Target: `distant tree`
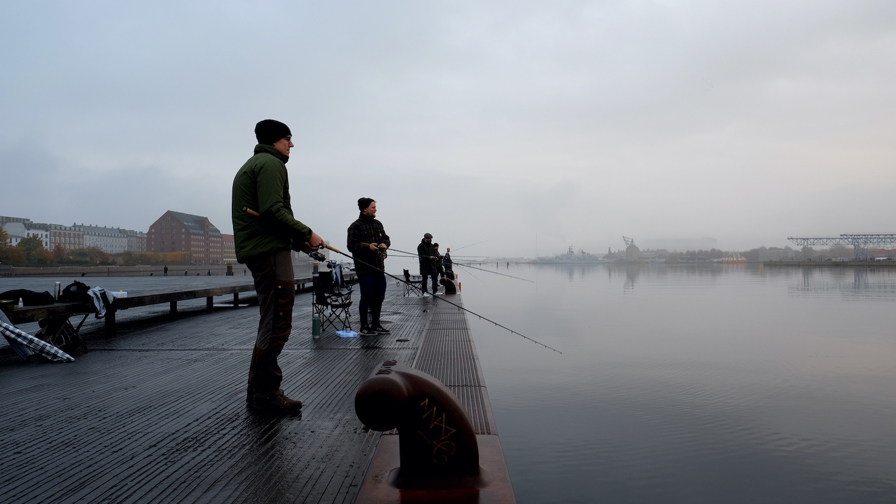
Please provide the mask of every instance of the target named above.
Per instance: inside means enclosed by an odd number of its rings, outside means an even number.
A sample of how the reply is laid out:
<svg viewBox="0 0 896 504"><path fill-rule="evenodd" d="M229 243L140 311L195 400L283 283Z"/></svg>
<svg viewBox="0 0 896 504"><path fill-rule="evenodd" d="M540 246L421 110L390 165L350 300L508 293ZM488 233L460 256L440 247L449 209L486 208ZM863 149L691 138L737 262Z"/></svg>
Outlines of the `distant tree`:
<svg viewBox="0 0 896 504"><path fill-rule="evenodd" d="M26 266L24 251L17 247L5 245L6 246L0 246L0 264L4 264L14 266Z"/></svg>
<svg viewBox="0 0 896 504"><path fill-rule="evenodd" d="M854 248L841 244L835 244L830 246L828 250L830 258L834 259L843 258L853 258L855 254Z"/></svg>
<svg viewBox="0 0 896 504"><path fill-rule="evenodd" d="M21 249L24 255L26 265L33 266L45 266L51 264L53 259L52 254L44 248L42 241L38 236L29 236L20 240L17 247Z"/></svg>
<svg viewBox="0 0 896 504"><path fill-rule="evenodd" d="M53 247L52 254L55 260L61 260L65 259L66 255L66 249L60 244L58 243Z"/></svg>
<svg viewBox="0 0 896 504"><path fill-rule="evenodd" d="M138 256L132 252L126 251L121 253L118 257L118 263L122 265L126 265L130 266L139 264L138 260Z"/></svg>
<svg viewBox="0 0 896 504"><path fill-rule="evenodd" d="M86 258L90 265L107 265L112 264L112 259L111 255L96 247L89 247L78 251L80 257L86 257Z"/></svg>
<svg viewBox="0 0 896 504"><path fill-rule="evenodd" d="M8 240L9 242L9 236L8 234L2 226L0 226L0 247L5 247L9 245Z"/></svg>

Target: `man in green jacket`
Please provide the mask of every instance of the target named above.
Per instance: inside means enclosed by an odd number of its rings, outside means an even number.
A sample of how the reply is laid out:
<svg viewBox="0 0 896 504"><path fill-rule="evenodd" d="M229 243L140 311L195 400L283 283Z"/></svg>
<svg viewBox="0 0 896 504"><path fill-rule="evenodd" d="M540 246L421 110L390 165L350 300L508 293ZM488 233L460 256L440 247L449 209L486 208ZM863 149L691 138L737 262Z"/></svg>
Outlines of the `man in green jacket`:
<svg viewBox="0 0 896 504"><path fill-rule="evenodd" d="M280 387L283 374L276 360L290 336L295 295L295 284L291 250L308 252L323 247L324 241L306 225L294 218L290 202L288 175L286 166L292 146L290 129L284 123L268 119L259 122L254 130L258 141L253 155L240 169L234 178L232 197L232 215L237 261L246 264L252 273L260 308L260 320L248 377L247 402L250 408L277 413L293 413L299 411L303 403L286 397Z"/></svg>

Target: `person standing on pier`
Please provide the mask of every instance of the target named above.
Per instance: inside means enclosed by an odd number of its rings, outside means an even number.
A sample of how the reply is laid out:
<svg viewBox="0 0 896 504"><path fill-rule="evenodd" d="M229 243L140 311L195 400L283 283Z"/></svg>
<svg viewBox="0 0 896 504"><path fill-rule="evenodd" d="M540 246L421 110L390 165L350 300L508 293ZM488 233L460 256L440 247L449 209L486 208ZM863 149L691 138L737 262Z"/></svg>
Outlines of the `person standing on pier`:
<svg viewBox="0 0 896 504"><path fill-rule="evenodd" d="M453 272L453 262L450 255L450 247L446 249L446 252L443 259L443 269L447 272Z"/></svg>
<svg viewBox="0 0 896 504"><path fill-rule="evenodd" d="M382 223L375 218L377 209L375 200L363 197L357 201L360 212L359 218L350 225L347 232L347 246L355 262L355 270L360 288L359 312L362 336L387 335L391 332L382 326L380 318L381 309L387 286L384 270L384 262L386 251L391 245L389 236L385 233ZM371 318L368 326L368 310Z"/></svg>
<svg viewBox="0 0 896 504"><path fill-rule="evenodd" d="M420 274L422 277L422 290L425 297L430 295L427 291L427 276L431 277L432 289L435 295L438 287L436 270L433 264L433 260L437 259L436 252L432 244L432 235L429 233L425 233L423 238L417 248L420 270Z"/></svg>
<svg viewBox="0 0 896 504"><path fill-rule="evenodd" d="M295 280L290 250L309 252L324 246L324 240L303 223L295 219L291 208L288 175L285 163L289 160L290 150L294 146L288 125L268 118L256 124L255 132L258 143L251 158L241 167L234 178L232 198L232 215L237 262L246 264L252 273L259 303L260 319L248 376L247 403L250 408L275 413L295 413L302 407L302 402L286 397L281 388L282 373L277 360L291 333L293 307L295 299ZM257 216L250 214L247 209L256 212Z"/></svg>
<svg viewBox="0 0 896 504"><path fill-rule="evenodd" d="M444 269L442 263L443 257L440 252L438 243L434 243L433 248L435 252L436 257L433 261L433 265L440 279L444 278L445 274Z"/></svg>

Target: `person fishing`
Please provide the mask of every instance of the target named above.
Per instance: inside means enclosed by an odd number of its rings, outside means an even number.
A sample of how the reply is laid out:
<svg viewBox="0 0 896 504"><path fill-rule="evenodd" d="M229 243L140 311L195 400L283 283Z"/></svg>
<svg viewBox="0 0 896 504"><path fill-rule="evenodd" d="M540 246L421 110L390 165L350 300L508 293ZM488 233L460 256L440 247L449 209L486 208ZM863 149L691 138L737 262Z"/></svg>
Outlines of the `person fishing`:
<svg viewBox="0 0 896 504"><path fill-rule="evenodd" d="M436 258L433 261L433 265L438 275L439 279L445 278L445 271L442 264L443 257L440 252L438 243L434 243L433 246L435 253Z"/></svg>
<svg viewBox="0 0 896 504"><path fill-rule="evenodd" d="M389 236L385 232L382 223L375 218L377 210L376 201L370 198L363 197L358 199L360 214L357 220L350 225L347 231L347 246L355 263L355 271L360 289L359 314L362 336L387 335L391 332L382 325L380 318L381 310L387 287L384 264L387 250L391 244ZM370 318L368 325L368 310Z"/></svg>
<svg viewBox="0 0 896 504"><path fill-rule="evenodd" d="M279 414L298 413L303 402L288 398L281 389L282 373L277 360L291 334L293 305L295 300L295 280L290 250L310 252L324 246L324 240L309 227L294 218L290 198L288 175L286 165L293 145L291 131L286 124L275 120L267 119L256 123L255 134L258 142L253 155L239 170L234 178L232 192L232 217L237 261L246 264L252 273L258 299L260 315L256 340L249 368L246 400L250 409Z"/></svg>
<svg viewBox="0 0 896 504"><path fill-rule="evenodd" d="M429 233L425 233L423 238L417 248L417 253L419 261L420 271L422 278L422 289L424 298L430 296L427 290L427 277L431 277L433 294L437 294L438 284L437 271L433 263L437 258L437 254L432 244L432 235Z"/></svg>
<svg viewBox="0 0 896 504"><path fill-rule="evenodd" d="M451 248L448 247L442 261L444 271L453 273L453 262L450 255Z"/></svg>

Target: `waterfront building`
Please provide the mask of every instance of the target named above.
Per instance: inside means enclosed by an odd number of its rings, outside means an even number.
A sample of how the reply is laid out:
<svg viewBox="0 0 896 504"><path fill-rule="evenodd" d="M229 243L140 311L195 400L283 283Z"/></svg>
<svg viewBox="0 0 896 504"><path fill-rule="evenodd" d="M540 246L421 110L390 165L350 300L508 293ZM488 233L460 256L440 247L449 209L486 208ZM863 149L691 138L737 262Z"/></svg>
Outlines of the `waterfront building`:
<svg viewBox="0 0 896 504"><path fill-rule="evenodd" d="M48 250L53 251L57 246L61 246L63 250L68 251L85 248L84 241L84 232L72 226L67 226L59 224L48 224L49 230L49 245Z"/></svg>
<svg viewBox="0 0 896 504"><path fill-rule="evenodd" d="M187 252L191 253L193 264L224 264L222 233L205 217L168 210L150 226L147 236L147 251L156 253Z"/></svg>
<svg viewBox="0 0 896 504"><path fill-rule="evenodd" d="M29 223L32 221L26 218L6 216L0 216L0 227L6 226L4 224L15 222L25 223Z"/></svg>
<svg viewBox="0 0 896 504"><path fill-rule="evenodd" d="M147 250L147 240L146 233L139 231L122 229L121 232L125 235L127 251L135 253L145 253Z"/></svg>
<svg viewBox="0 0 896 504"><path fill-rule="evenodd" d="M34 223L29 220L23 219L28 222L18 221L13 221L3 224L3 228L9 236L9 245L13 246L17 246L21 240L27 237L36 236L40 238L45 249L50 250L50 230L47 224Z"/></svg>
<svg viewBox="0 0 896 504"><path fill-rule="evenodd" d="M127 250L127 238L120 228L113 228L79 224L73 224L72 227L84 233L84 248L89 248L93 247L101 250L106 253L113 254L121 253Z"/></svg>
<svg viewBox="0 0 896 504"><path fill-rule="evenodd" d="M222 238L223 260L225 264L236 264L237 262L235 251L235 242L234 235L230 234L222 234Z"/></svg>

